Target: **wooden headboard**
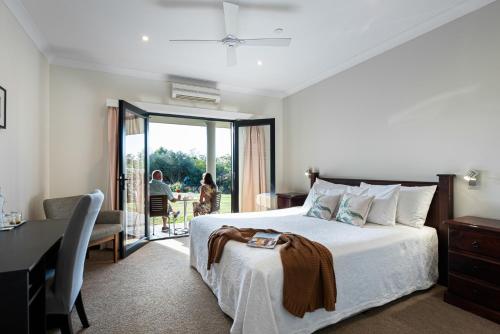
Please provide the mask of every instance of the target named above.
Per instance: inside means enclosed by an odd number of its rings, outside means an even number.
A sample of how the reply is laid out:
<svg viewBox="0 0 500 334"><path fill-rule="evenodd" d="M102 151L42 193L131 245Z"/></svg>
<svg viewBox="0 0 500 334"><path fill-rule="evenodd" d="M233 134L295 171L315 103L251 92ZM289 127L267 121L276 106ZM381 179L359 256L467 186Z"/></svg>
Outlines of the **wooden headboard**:
<svg viewBox="0 0 500 334"><path fill-rule="evenodd" d="M445 224L446 220L454 218L453 213L453 182L455 175L451 174L438 174L438 182L404 181L355 179L339 178L330 178L319 176L319 173L311 173L311 187L318 177L325 181L352 186L359 186L361 182L377 185L381 185L400 184L407 187L418 186L427 186L436 185L437 189L432 201L426 220L425 225L436 228L438 236L439 258L439 283L443 285L447 285L447 260L448 238L447 234L448 230L447 224Z"/></svg>

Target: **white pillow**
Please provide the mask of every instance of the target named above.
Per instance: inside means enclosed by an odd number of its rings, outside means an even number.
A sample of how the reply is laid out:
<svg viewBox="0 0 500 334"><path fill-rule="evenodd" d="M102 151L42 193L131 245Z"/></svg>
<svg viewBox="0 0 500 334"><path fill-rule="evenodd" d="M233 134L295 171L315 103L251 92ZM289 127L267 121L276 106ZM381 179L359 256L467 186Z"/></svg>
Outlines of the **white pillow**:
<svg viewBox="0 0 500 334"><path fill-rule="evenodd" d="M401 187L397 211L397 221L398 223L420 228L424 226L428 211L432 201L432 199L437 188L437 186L410 187Z"/></svg>
<svg viewBox="0 0 500 334"><path fill-rule="evenodd" d="M345 193L357 195L359 196L367 194L368 190L367 188L363 188L356 186L347 186L345 190Z"/></svg>
<svg viewBox="0 0 500 334"><path fill-rule="evenodd" d="M362 194L366 196L373 196L374 200L367 218L367 221L373 223L382 225L395 226L396 220L397 208L401 185L400 184L392 185L373 185L362 182L360 186L363 189L367 189L367 193Z"/></svg>
<svg viewBox="0 0 500 334"><path fill-rule="evenodd" d="M316 194L321 195L339 195L343 194L348 187L345 185L340 184L336 184L319 179L316 179L315 183L313 184L303 205L303 208L309 210L311 207Z"/></svg>

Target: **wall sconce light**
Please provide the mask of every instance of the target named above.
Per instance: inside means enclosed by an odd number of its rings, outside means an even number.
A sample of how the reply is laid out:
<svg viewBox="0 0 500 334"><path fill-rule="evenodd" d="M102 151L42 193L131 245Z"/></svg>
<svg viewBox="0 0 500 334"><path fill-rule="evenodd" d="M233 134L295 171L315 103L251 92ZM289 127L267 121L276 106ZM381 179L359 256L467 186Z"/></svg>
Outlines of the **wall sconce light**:
<svg viewBox="0 0 500 334"><path fill-rule="evenodd" d="M311 186L313 185L316 180L316 179L319 175L319 169L315 168L313 168L309 167L305 172L305 176L309 178Z"/></svg>
<svg viewBox="0 0 500 334"><path fill-rule="evenodd" d="M467 181L468 181L468 185L471 187L473 187L477 186L478 180L480 173L479 171L473 169L469 169L464 176L464 180Z"/></svg>
<svg viewBox="0 0 500 334"><path fill-rule="evenodd" d="M309 177L309 178L314 174L319 174L319 170L316 168L309 167L305 172L305 176Z"/></svg>

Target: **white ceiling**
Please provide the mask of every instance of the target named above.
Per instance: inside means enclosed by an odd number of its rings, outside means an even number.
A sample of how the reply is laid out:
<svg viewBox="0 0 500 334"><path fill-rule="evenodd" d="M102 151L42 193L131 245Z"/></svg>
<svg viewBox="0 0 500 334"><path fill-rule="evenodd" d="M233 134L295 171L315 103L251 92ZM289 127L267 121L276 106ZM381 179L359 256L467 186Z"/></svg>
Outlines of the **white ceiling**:
<svg viewBox="0 0 500 334"><path fill-rule="evenodd" d="M159 79L171 79L177 76L205 80L216 84L222 89L250 92L274 96L286 96L359 63L487 4L493 0L259 0L235 0L240 6L240 38L273 37L293 37L291 46L287 48L246 47L238 49L238 66L227 67L224 47L215 45L172 45L168 39L221 39L224 35L222 0L4 0L35 42L48 57L51 63ZM149 43L141 42L143 34L150 36ZM273 31L277 28L283 28L284 32L278 36ZM262 60L263 66L257 66L257 60Z"/></svg>

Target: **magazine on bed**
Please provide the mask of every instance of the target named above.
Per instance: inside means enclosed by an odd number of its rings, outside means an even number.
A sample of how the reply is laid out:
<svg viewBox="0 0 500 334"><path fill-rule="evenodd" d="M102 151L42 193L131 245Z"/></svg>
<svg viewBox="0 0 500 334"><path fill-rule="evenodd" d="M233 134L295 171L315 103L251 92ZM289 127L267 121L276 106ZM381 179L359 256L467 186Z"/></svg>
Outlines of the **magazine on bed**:
<svg viewBox="0 0 500 334"><path fill-rule="evenodd" d="M247 244L248 246L253 247L264 248L273 249L276 245L280 236L280 233L273 233L257 232Z"/></svg>

